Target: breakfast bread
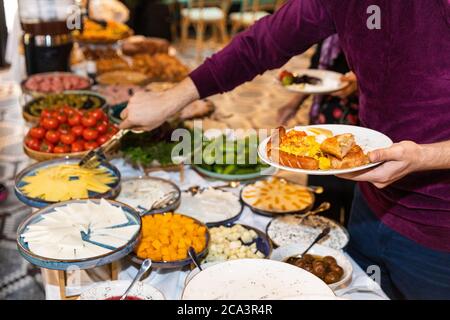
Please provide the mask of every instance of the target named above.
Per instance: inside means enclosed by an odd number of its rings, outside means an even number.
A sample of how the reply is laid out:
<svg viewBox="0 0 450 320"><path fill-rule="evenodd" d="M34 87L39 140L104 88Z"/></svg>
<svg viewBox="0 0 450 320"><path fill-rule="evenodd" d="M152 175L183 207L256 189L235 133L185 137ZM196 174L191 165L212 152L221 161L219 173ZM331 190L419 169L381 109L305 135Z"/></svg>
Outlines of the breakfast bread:
<svg viewBox="0 0 450 320"><path fill-rule="evenodd" d="M283 127L278 127L272 135L267 145L267 156L273 161L281 165L293 168L303 169L310 170L315 170L319 169L319 161L311 157L301 156L296 155L292 154L282 151L279 147L283 140L286 135L286 129Z"/></svg>
<svg viewBox="0 0 450 320"><path fill-rule="evenodd" d="M333 137L327 138L321 145L320 149L325 153L333 156L341 160L346 156L355 145L355 139L353 135L349 133L338 135Z"/></svg>
<svg viewBox="0 0 450 320"><path fill-rule="evenodd" d="M331 161L331 165L333 169L344 169L351 168L368 164L369 162L367 155L366 156L360 146L356 145L354 145L346 155L346 156L341 159L339 159L333 156L330 156Z"/></svg>

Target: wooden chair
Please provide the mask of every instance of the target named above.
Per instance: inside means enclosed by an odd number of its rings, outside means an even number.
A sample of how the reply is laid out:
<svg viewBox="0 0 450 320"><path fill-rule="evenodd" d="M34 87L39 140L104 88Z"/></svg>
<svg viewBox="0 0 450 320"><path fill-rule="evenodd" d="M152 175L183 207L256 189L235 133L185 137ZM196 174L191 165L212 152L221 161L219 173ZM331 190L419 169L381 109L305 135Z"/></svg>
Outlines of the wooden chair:
<svg viewBox="0 0 450 320"><path fill-rule="evenodd" d="M239 30L244 29L250 26L260 19L270 14L268 11L275 11L285 2L281 0L241 0L241 8L240 12L230 13L231 28L231 32L234 36Z"/></svg>
<svg viewBox="0 0 450 320"><path fill-rule="evenodd" d="M183 8L181 11L181 47L184 48L188 38L188 34L189 26L193 25L196 32L196 44L197 60L201 61L204 42L205 32L207 26L212 26L213 35L218 39L217 35L220 34L220 41L225 44L228 40L227 27L227 16L231 0L220 1L214 0L189 0L187 8Z"/></svg>

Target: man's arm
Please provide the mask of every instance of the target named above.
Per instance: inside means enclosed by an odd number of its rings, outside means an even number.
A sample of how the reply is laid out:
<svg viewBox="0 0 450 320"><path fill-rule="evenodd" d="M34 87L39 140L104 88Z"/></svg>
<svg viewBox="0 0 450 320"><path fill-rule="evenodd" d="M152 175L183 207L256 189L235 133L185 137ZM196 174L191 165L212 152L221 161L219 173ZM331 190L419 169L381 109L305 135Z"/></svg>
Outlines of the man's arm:
<svg viewBox="0 0 450 320"><path fill-rule="evenodd" d="M335 33L334 23L322 1L330 0L290 0L274 14L262 19L246 31L241 33L225 48L205 61L205 63L192 72L189 77L176 87L163 93L141 93L131 98L127 108L121 115L124 120L120 128L139 128L150 130L160 125L169 117L183 108L192 101L218 93L228 91L260 74L269 69L280 67L292 57L306 50L315 43Z"/></svg>
<svg viewBox="0 0 450 320"><path fill-rule="evenodd" d="M450 170L450 140L444 142L429 144L424 144L420 145L410 141L405 141L394 144L391 148L376 150L368 154L371 162L383 162L379 167L365 171L341 175L339 177L356 181L365 181L373 183L377 188L383 188L413 172L436 170Z"/></svg>
<svg viewBox="0 0 450 320"><path fill-rule="evenodd" d="M206 61L194 71L190 75L202 98L218 93L226 92L268 70L281 67L292 57L305 51L311 46L336 32L333 21L321 0L290 0L274 14L261 19L248 29L235 37L229 45Z"/></svg>

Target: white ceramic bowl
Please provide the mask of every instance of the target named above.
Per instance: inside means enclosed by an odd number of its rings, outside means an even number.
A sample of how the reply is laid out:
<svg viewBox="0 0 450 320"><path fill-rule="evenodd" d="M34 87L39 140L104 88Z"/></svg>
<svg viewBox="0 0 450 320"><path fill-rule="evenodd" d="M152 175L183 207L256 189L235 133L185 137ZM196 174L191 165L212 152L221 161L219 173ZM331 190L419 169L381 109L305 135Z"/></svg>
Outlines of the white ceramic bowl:
<svg viewBox="0 0 450 320"><path fill-rule="evenodd" d="M284 263L272 260L264 259L237 259L215 264L205 269L190 280L185 287L182 296L182 300L253 300L282 299L285 297L297 297L314 295L319 296L334 296L333 292L322 280L310 273L297 267Z"/></svg>
<svg viewBox="0 0 450 320"><path fill-rule="evenodd" d="M130 281L122 280L116 281L110 281L102 282L90 288L85 291L80 295L79 300L105 300L108 298L120 296L122 295L131 283ZM145 284L141 282L137 282L128 295L134 297L144 300L165 300L164 295L157 289L149 285Z"/></svg>
<svg viewBox="0 0 450 320"><path fill-rule="evenodd" d="M353 269L351 264L348 258L341 251L317 244L309 250L308 254L320 256L331 256L335 258L338 265L342 267L344 271L343 276L341 280L328 286L333 290L340 289L348 285L351 281ZM284 246L280 247L274 250L271 257L272 260L280 261L284 261L288 258L293 256L297 256L306 250L308 244L290 244L292 245Z"/></svg>

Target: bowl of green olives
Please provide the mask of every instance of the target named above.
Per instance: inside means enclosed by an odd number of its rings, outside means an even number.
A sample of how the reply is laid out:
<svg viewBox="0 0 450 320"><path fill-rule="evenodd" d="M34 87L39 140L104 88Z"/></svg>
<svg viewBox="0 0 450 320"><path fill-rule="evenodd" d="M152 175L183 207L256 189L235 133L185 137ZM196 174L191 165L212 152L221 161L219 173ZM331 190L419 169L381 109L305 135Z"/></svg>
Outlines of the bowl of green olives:
<svg viewBox="0 0 450 320"><path fill-rule="evenodd" d="M66 106L84 111L88 111L99 108L106 108L107 104L106 98L96 92L79 90L80 91L66 91L62 93L52 94L36 98L30 101L23 106L23 116L26 121L34 123L37 123L43 110L47 109L51 110Z"/></svg>

